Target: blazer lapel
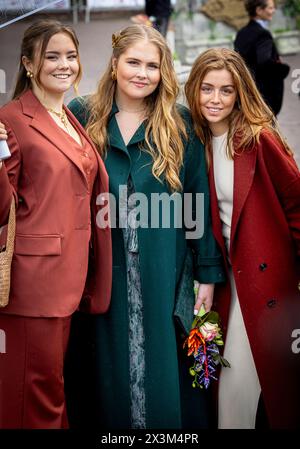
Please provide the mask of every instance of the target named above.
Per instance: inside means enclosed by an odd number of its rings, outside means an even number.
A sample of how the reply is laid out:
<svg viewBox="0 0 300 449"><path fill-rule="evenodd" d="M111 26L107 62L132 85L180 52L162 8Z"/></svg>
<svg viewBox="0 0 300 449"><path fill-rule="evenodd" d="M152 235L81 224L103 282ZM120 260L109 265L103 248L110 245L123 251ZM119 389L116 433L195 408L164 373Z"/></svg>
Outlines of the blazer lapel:
<svg viewBox="0 0 300 449"><path fill-rule="evenodd" d="M23 95L20 98L24 114L32 118L30 126L34 128L60 150L67 157L73 162L82 174L87 185L87 180L79 156L69 143L68 140L63 138L56 128L57 126L51 119L47 111L34 95L30 89ZM73 117L70 117L71 113L66 109L68 117L75 127Z"/></svg>
<svg viewBox="0 0 300 449"><path fill-rule="evenodd" d="M240 154L235 155L234 162L234 171L233 208L231 228L230 249L230 253L231 255L232 246L235 235L242 210L246 200L252 184L255 172L255 168L257 156L257 152L254 148L250 150L245 150Z"/></svg>
<svg viewBox="0 0 300 449"><path fill-rule="evenodd" d="M109 186L108 175L103 161L94 143L89 136L86 131L71 112L68 108L65 108L69 120L77 131L84 135L86 139L89 143L94 151L95 154L97 159L99 171L98 172L103 189L104 192L108 192Z"/></svg>

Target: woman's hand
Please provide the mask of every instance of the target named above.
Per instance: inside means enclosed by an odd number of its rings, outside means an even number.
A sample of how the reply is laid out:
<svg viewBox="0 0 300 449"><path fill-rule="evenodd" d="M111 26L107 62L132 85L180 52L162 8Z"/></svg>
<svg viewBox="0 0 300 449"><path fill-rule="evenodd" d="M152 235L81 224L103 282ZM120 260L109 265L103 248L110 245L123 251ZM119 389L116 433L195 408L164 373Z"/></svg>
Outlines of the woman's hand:
<svg viewBox="0 0 300 449"><path fill-rule="evenodd" d="M206 313L207 311L208 313L211 309L213 301L214 288L214 284L199 284L199 287L197 295L197 299L195 304L194 313L196 315L200 309L202 304L204 305Z"/></svg>
<svg viewBox="0 0 300 449"><path fill-rule="evenodd" d="M0 122L0 140L7 140L7 132L3 123Z"/></svg>
<svg viewBox="0 0 300 449"><path fill-rule="evenodd" d="M3 123L0 122L0 141L3 140L7 140L7 132ZM0 158L0 170L2 167L2 161Z"/></svg>

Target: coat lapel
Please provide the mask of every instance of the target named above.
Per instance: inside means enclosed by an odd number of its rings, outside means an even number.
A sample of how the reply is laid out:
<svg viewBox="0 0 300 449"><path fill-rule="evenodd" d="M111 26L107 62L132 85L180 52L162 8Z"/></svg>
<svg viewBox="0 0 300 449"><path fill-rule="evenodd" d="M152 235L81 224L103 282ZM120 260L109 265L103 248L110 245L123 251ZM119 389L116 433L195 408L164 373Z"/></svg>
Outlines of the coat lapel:
<svg viewBox="0 0 300 449"><path fill-rule="evenodd" d="M255 172L255 168L257 156L257 152L254 148L250 150L244 150L242 153L235 155L234 162L234 173L233 206L232 220L231 227L230 250L231 255L232 246L237 228L240 216L252 184Z"/></svg>
<svg viewBox="0 0 300 449"><path fill-rule="evenodd" d="M115 147L123 152L130 158L130 153L129 155L128 149L131 145L135 145L141 141L143 141L145 137L145 130L146 128L145 121L140 125L126 146L122 137L115 114L119 111L116 103L114 101L110 115L109 123L108 127L109 137L109 142L111 147Z"/></svg>
<svg viewBox="0 0 300 449"><path fill-rule="evenodd" d="M123 152L128 156L126 157L130 157L128 151L121 134L115 115L113 115L110 120L108 126L109 139L109 143L110 147L113 147Z"/></svg>
<svg viewBox="0 0 300 449"><path fill-rule="evenodd" d="M82 174L87 184L87 180L79 156L77 153L67 140L63 139L56 127L58 126L51 120L47 111L34 95L31 90L30 90L20 97L20 101L22 105L23 113L32 118L30 126L37 130L41 134L53 144L69 159L73 162ZM70 112L66 109L67 114L73 125L78 129L78 124L74 125L74 120Z"/></svg>
<svg viewBox="0 0 300 449"><path fill-rule="evenodd" d="M144 141L145 137L145 133L146 127L145 121L141 123L141 124L132 137L128 144L129 145L135 145L142 141Z"/></svg>
<svg viewBox="0 0 300 449"><path fill-rule="evenodd" d="M128 151L123 139L115 116L119 111L118 107L115 101L114 100L112 107L112 109L110 113L108 125L109 145L111 147L113 147L125 153L127 157L131 158L130 157Z"/></svg>

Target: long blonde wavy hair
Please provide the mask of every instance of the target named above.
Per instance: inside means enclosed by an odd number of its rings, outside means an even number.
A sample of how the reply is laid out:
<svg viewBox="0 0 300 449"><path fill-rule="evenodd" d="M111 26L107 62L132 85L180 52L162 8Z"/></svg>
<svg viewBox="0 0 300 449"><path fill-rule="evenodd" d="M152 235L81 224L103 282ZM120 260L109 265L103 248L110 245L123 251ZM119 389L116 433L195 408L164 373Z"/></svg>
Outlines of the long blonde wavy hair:
<svg viewBox="0 0 300 449"><path fill-rule="evenodd" d="M108 144L108 138L107 127L117 86L117 81L112 79L113 60L118 58L131 46L139 40L144 40L155 45L158 49L160 54L160 71L161 79L155 91L146 99L147 105L147 118L145 134L146 150L150 153L153 159L152 173L160 181L164 178L172 191L182 190L179 174L183 163L184 141L187 136L185 125L176 107L176 101L179 91L179 86L173 66L173 62L171 52L161 34L154 28L142 25L131 25L113 35L113 53L107 68L99 82L97 90L89 99L89 110L90 114L87 126L87 132L98 148L101 155L105 156Z"/></svg>
<svg viewBox="0 0 300 449"><path fill-rule="evenodd" d="M185 86L185 93L192 115L194 122L195 130L201 141L205 144L207 160L209 161L212 135L208 122L201 112L200 101L201 87L203 80L207 73L213 70L219 70L226 69L231 73L236 91L237 95L237 99L234 108L229 117L229 128L227 140L227 154L229 158L233 159L236 152L234 147L238 144L237 150L248 149L253 147L258 142L262 129L267 129L281 141L287 153L292 154L292 151L280 133L276 119L269 107L267 106L259 92L252 77L241 56L235 51L225 48L213 48L204 52L198 57L194 63L190 73L189 78Z"/></svg>

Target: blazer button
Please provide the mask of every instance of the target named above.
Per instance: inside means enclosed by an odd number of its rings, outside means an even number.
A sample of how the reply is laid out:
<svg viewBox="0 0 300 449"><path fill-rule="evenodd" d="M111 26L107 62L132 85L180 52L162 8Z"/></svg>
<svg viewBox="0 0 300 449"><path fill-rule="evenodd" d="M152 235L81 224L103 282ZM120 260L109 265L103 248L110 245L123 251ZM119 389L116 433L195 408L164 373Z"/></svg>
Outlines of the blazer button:
<svg viewBox="0 0 300 449"><path fill-rule="evenodd" d="M270 308L274 308L276 305L276 300L274 299L272 299L267 302L267 306Z"/></svg>
<svg viewBox="0 0 300 449"><path fill-rule="evenodd" d="M242 272L243 271L239 269L238 271L237 269L237 273L239 276Z"/></svg>
<svg viewBox="0 0 300 449"><path fill-rule="evenodd" d="M265 271L267 268L267 264L265 263L261 263L259 266L260 271Z"/></svg>

